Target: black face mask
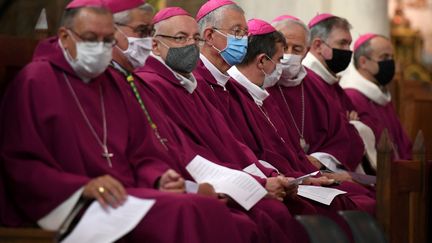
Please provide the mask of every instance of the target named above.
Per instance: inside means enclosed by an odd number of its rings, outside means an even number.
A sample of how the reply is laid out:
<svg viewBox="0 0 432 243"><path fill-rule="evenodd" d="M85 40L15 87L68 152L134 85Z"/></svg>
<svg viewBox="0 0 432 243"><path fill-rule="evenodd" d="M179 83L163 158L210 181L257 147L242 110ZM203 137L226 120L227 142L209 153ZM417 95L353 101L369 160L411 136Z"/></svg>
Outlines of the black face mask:
<svg viewBox="0 0 432 243"><path fill-rule="evenodd" d="M166 63L169 67L178 72L183 73L191 73L196 67L198 63L199 57L200 52L198 46L193 44L187 46L174 48L174 47L169 48L168 53L166 59Z"/></svg>
<svg viewBox="0 0 432 243"><path fill-rule="evenodd" d="M334 73L338 73L346 69L348 66L351 60L352 55L352 51L348 50L347 50L332 48L332 59L328 60L325 60L326 63L329 69Z"/></svg>
<svg viewBox="0 0 432 243"><path fill-rule="evenodd" d="M386 60L377 62L379 67L379 69L378 73L374 75L379 84L379 85L384 86L391 82L394 76L395 72L395 63L393 59L389 59L391 60Z"/></svg>

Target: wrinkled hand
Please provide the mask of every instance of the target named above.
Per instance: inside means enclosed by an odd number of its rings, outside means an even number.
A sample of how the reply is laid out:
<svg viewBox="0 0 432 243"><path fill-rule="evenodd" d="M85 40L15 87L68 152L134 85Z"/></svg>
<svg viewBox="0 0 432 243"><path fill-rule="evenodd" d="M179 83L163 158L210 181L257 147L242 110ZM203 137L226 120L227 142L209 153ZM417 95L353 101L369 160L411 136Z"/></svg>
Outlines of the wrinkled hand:
<svg viewBox="0 0 432 243"><path fill-rule="evenodd" d="M162 175L159 181L159 190L161 191L179 193L184 193L185 191L185 181L178 173L171 169L169 169Z"/></svg>
<svg viewBox="0 0 432 243"><path fill-rule="evenodd" d="M306 185L323 186L331 185L331 184L335 183L335 179L331 179L325 176L324 176L316 178L312 177L311 177L304 180L302 184Z"/></svg>
<svg viewBox="0 0 432 243"><path fill-rule="evenodd" d="M357 112L353 110L351 111L347 111L346 114L347 112L347 117L349 121L355 120L354 121L360 120L359 119L359 117Z"/></svg>
<svg viewBox="0 0 432 243"><path fill-rule="evenodd" d="M217 193L215 192L214 188L211 184L207 183L202 183L198 185L198 189L197 194L211 197L216 198L218 197Z"/></svg>
<svg viewBox="0 0 432 243"><path fill-rule="evenodd" d="M315 166L317 169L321 169L322 165L320 161L312 156L306 155L308 156L306 156L308 160L309 160L311 164Z"/></svg>
<svg viewBox="0 0 432 243"><path fill-rule="evenodd" d="M321 173L325 176L331 179L333 179L337 181L341 182L345 181L354 182L350 174L346 172L338 172L336 173Z"/></svg>
<svg viewBox="0 0 432 243"><path fill-rule="evenodd" d="M127 197L127 193L126 193L125 189L120 182L109 175L98 177L92 180L85 185L82 196L87 199L96 199L105 209L109 206L116 208L122 205L125 201Z"/></svg>
<svg viewBox="0 0 432 243"><path fill-rule="evenodd" d="M291 184L289 183L295 179L296 178L289 177L285 177L281 180L283 180L283 184L285 189L286 195L286 196L290 198L294 198L297 197L298 189L298 185L296 184Z"/></svg>
<svg viewBox="0 0 432 243"><path fill-rule="evenodd" d="M223 203L226 204L230 201L230 199L227 195L219 193L216 193L213 186L211 184L207 183L201 183L200 185L199 183L197 194L210 197L217 199Z"/></svg>
<svg viewBox="0 0 432 243"><path fill-rule="evenodd" d="M284 183L284 178L283 176L279 176L277 177L273 177L267 178L266 184L265 187L268 192L267 195L267 197L276 199L282 202L287 194L285 190Z"/></svg>

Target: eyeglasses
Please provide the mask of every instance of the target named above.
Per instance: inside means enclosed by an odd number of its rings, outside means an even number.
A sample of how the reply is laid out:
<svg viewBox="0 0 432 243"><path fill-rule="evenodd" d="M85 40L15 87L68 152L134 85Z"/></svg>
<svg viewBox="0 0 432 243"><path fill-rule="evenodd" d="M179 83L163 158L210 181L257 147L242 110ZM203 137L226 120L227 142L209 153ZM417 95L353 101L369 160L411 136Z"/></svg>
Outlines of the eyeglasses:
<svg viewBox="0 0 432 243"><path fill-rule="evenodd" d="M89 37L84 37L73 30L74 29L68 28L67 30L71 33L72 33L76 36L83 42L94 43L95 45L101 42L105 45L114 47L117 43L117 41L114 36L104 37L103 37L102 41L99 39L96 34L92 33L91 32L91 37L89 34ZM75 40L76 39L71 36L73 40L74 39Z"/></svg>
<svg viewBox="0 0 432 243"><path fill-rule="evenodd" d="M266 54L265 53L265 57L274 64L276 65L277 63L270 57Z"/></svg>
<svg viewBox="0 0 432 243"><path fill-rule="evenodd" d="M164 38L168 38L174 40L174 42L175 42L179 44L185 44L192 40L193 40L194 43L199 45L202 46L205 42L205 40L204 40L198 36L193 37L179 36L172 36L160 34L159 34L155 36L159 36Z"/></svg>
<svg viewBox="0 0 432 243"><path fill-rule="evenodd" d="M129 28L141 38L153 36L155 32L153 25L139 25L135 27L129 25L118 23L116 23L116 25L121 26L127 27Z"/></svg>
<svg viewBox="0 0 432 243"><path fill-rule="evenodd" d="M222 30L226 31L231 34L237 39L242 39L243 37L248 35L248 30L246 29L237 28L233 29L228 29L213 27L214 30ZM219 31L219 33L223 34L223 33Z"/></svg>

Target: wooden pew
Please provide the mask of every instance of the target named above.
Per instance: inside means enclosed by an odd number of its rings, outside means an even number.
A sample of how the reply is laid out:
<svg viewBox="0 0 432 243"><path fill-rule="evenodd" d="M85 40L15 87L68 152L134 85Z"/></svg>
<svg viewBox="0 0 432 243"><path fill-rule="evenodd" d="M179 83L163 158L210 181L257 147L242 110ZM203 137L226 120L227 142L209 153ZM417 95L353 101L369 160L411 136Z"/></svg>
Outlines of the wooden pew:
<svg viewBox="0 0 432 243"><path fill-rule="evenodd" d="M15 76L27 63L31 61L34 49L36 46L38 41L34 39L14 37L10 36L0 35L0 100L8 84L13 80ZM57 236L56 232L51 232L36 228L12 228L0 227L0 243L48 243L57 242Z"/></svg>
<svg viewBox="0 0 432 243"><path fill-rule="evenodd" d="M430 194L429 189L431 169L430 162L425 161L425 150L423 134L419 133L414 144L414 159L411 161L392 161L392 145L387 132L385 130L378 145L377 191L377 219L384 231L390 243L404 243L427 242L428 234L428 219L430 204Z"/></svg>
<svg viewBox="0 0 432 243"><path fill-rule="evenodd" d="M30 62L35 48L38 42L38 40L26 38L13 37L13 36L0 35L0 100L8 84L13 80L15 76L26 64Z"/></svg>
<svg viewBox="0 0 432 243"><path fill-rule="evenodd" d="M432 83L426 82L407 80L397 82L397 91L395 95L397 100L400 119L409 136L413 139L415 137L417 132L421 130L423 133L425 140L425 147L426 159L432 160Z"/></svg>
<svg viewBox="0 0 432 243"><path fill-rule="evenodd" d="M57 242L57 236L56 232L41 230L43 229L31 228L4 228L0 227L0 242L3 243L52 243Z"/></svg>

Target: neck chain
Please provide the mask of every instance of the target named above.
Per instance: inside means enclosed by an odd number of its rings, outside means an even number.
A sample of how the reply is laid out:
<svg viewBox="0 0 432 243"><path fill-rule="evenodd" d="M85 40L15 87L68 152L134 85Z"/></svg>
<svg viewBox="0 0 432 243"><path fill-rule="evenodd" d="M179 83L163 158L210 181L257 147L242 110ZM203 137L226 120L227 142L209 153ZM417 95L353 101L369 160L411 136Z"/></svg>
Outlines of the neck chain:
<svg viewBox="0 0 432 243"><path fill-rule="evenodd" d="M102 115L103 135L102 142L101 140L90 122L72 86L68 78L64 72L63 74L65 79L71 93L75 101L75 102L79 109L87 125L94 137L98 143L102 148L103 151L101 155L103 157L107 160L109 167L113 167L112 166L111 158L115 155L114 154L109 152L108 150L107 143L107 130L106 117L103 92L100 84L99 87L100 99Z"/></svg>
<svg viewBox="0 0 432 243"><path fill-rule="evenodd" d="M299 127L298 127L291 110L286 99L281 86L279 84L279 90L282 97L288 109L290 116L295 127L300 137L299 143L301 147L304 151L306 154L308 151L310 146L306 141L304 137L304 132L305 112L305 108L304 89L303 82L299 85L301 85L301 95L302 109L301 128L300 130Z"/></svg>
<svg viewBox="0 0 432 243"><path fill-rule="evenodd" d="M261 106L257 105L260 110L262 113L266 118L268 122L273 128L276 133L279 137L282 142L285 143L285 141L279 133L276 127L273 123L268 115Z"/></svg>
<svg viewBox="0 0 432 243"><path fill-rule="evenodd" d="M136 86L135 81L133 75L125 70L118 64L114 62L112 65L113 67L124 75L132 90L134 94L134 95L138 102L145 115L148 122L156 137L164 148L164 149L168 151L169 150L167 145L165 144L169 141L167 139L162 137L159 132L158 129L157 125L155 124L146 107Z"/></svg>

